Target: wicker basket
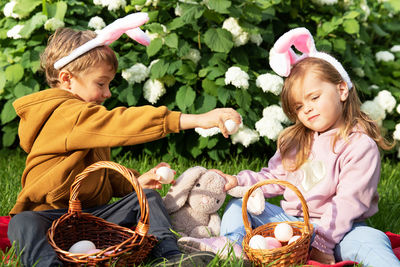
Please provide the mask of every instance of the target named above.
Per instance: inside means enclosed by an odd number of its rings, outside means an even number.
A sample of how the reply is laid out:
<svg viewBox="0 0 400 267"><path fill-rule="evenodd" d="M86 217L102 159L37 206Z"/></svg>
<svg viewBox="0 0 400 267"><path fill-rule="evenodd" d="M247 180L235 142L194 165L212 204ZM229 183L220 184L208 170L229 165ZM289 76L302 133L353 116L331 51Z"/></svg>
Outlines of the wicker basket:
<svg viewBox="0 0 400 267"><path fill-rule="evenodd" d="M69 206L68 212L53 222L47 233L48 240L50 244L55 250L62 261L68 266L93 266L97 265L106 266L130 266L142 262L154 246L157 240L153 235L147 235L149 227L149 210L146 197L136 179L130 170L116 163L107 161L100 161L89 166L81 173L77 175L71 187ZM90 214L82 212L81 203L77 197L82 180L86 178L90 172L93 172L103 168L106 168L114 170L120 173L131 182L138 197L141 211L141 217L134 230L111 223ZM77 254L68 252L68 249L76 242L82 240L90 240L102 251L91 254Z"/></svg>
<svg viewBox="0 0 400 267"><path fill-rule="evenodd" d="M251 187L246 193L243 199L242 213L246 234L243 240L243 249L250 260L257 266L294 266L304 264L307 260L310 242L313 230L313 226L309 222L309 214L307 205L300 191L295 186L288 182L274 179L270 179L259 182ZM301 201L304 217L304 222L296 222L286 221L293 229L293 235L298 235L302 236L289 245L286 243L282 243L282 247L273 249L254 249L249 246L250 239L255 235L261 235L265 237L269 236L274 237L274 228L281 222L273 223L268 223L253 230L248 219L247 210L247 202L249 197L253 191L262 186L268 184L278 184L289 188L294 191Z"/></svg>

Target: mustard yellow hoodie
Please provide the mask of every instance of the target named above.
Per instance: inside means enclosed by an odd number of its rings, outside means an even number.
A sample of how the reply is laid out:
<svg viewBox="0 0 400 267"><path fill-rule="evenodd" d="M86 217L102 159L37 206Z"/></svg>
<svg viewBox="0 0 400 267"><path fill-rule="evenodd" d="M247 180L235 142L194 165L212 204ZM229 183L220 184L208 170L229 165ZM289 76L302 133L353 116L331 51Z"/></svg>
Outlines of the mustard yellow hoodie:
<svg viewBox="0 0 400 267"><path fill-rule="evenodd" d="M20 118L19 131L20 145L28 153L25 169L22 176L22 189L18 196L16 204L9 213L13 215L26 210L32 210L36 211L50 209L67 208L70 194L70 187L76 175L92 163L102 160L110 160L110 147L140 144L161 138L172 132L179 132L179 124L180 112L169 111L166 107L157 107L147 106L126 108L120 107L108 111L104 106L85 102L68 91L59 89L48 89L17 99L13 104L17 114ZM89 175L82 184L78 196L83 208L91 207L108 203L113 196L119 197L127 194L133 190L129 182L123 177L117 173L109 171L103 169Z"/></svg>

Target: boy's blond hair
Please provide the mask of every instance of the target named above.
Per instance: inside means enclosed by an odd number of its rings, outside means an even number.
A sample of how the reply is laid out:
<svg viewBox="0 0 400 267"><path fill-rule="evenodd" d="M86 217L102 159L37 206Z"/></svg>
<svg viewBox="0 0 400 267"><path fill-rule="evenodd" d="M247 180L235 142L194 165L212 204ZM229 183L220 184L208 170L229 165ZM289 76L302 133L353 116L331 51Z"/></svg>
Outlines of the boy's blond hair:
<svg viewBox="0 0 400 267"><path fill-rule="evenodd" d="M54 63L58 60L70 54L76 48L96 37L96 33L92 31L78 31L68 28L59 28L49 38L47 47L41 56L41 68L45 73L47 82L50 87L54 88L59 85L58 75L60 70L56 70L54 67ZM73 74L86 71L86 70L99 64L109 64L116 73L118 66L118 62L114 52L109 46L100 46L89 51L71 62L62 68L67 70Z"/></svg>

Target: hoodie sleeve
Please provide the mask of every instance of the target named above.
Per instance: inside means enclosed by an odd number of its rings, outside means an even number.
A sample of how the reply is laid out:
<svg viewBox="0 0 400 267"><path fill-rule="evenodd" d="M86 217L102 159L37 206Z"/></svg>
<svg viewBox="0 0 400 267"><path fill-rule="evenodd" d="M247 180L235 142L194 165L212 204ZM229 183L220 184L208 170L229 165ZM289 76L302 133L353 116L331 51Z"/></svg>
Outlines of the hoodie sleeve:
<svg viewBox="0 0 400 267"><path fill-rule="evenodd" d="M361 218L372 216L377 210L377 204L378 200L377 187L380 175L380 155L377 146L373 140L368 138L358 140L349 146L340 163L340 168L339 183L337 187L336 194L332 199L331 203L327 205L316 230L316 235L314 240L312 246L325 253L332 254L335 246L351 228L354 221Z"/></svg>
<svg viewBox="0 0 400 267"><path fill-rule="evenodd" d="M67 151L99 147L110 147L132 145L143 143L159 139L166 136L168 133L179 132L179 127L180 112L169 111L165 106L159 107L147 106L126 108L124 107L119 107L112 110L107 110L104 106L87 103L80 110L73 127L72 126L71 132L67 134L65 146Z"/></svg>
<svg viewBox="0 0 400 267"><path fill-rule="evenodd" d="M288 172L284 169L279 151L277 151L274 156L270 159L268 163L268 167L262 168L259 172L255 172L248 170L243 170L237 175L238 185L243 186L251 186L255 184L260 181L262 181L266 179L270 179L287 180ZM261 187L265 197L268 198L284 194L285 187L275 184L271 184L267 185Z"/></svg>

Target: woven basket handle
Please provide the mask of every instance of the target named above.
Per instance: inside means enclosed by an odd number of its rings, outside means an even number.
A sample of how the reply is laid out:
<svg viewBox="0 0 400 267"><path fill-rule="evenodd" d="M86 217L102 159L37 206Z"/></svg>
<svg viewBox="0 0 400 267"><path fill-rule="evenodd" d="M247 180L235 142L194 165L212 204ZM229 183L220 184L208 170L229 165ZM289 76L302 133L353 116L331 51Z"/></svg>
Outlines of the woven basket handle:
<svg viewBox="0 0 400 267"><path fill-rule="evenodd" d="M306 225L306 233L310 233L310 229L311 229L309 221L309 214L308 207L304 198L300 191L292 184L286 181L279 180L275 179L267 179L269 180L264 180L257 183L250 188L246 193L243 198L242 211L243 220L246 232L248 235L251 234L252 229L250 223L248 219L247 209L247 205L248 199L253 192L259 187L270 184L277 184L282 185L289 188L296 193L297 197L300 199L302 206L304 217L304 221Z"/></svg>
<svg viewBox="0 0 400 267"><path fill-rule="evenodd" d="M104 168L111 169L118 172L131 182L136 192L141 211L141 216L135 230L135 232L141 236L145 236L147 234L149 227L149 211L147 199L142 189L134 175L129 169L117 163L109 161L100 161L91 165L84 169L81 173L76 176L74 181L71 186L70 193L69 208L68 213L75 213L80 214L82 210L80 201L78 198L78 193L82 182L90 173Z"/></svg>

